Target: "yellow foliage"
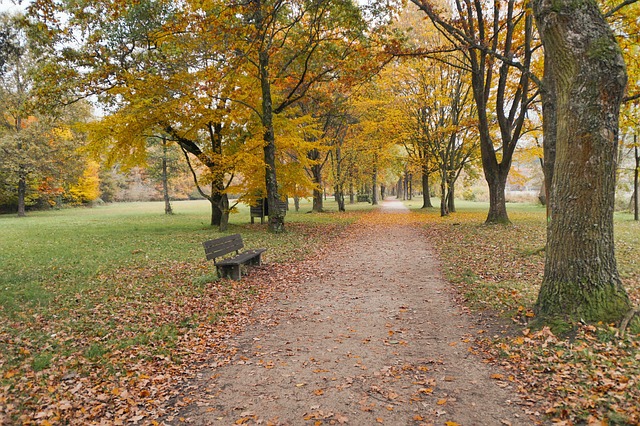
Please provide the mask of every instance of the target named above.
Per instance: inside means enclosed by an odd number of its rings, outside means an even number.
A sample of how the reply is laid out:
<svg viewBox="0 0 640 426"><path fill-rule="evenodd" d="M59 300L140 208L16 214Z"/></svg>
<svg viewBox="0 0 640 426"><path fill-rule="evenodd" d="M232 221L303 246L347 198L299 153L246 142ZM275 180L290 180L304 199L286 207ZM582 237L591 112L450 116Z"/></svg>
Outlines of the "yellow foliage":
<svg viewBox="0 0 640 426"><path fill-rule="evenodd" d="M99 165L94 161L89 161L87 164L82 176L78 180L78 182L70 187L69 192L76 201L80 203L86 203L95 200L99 197L100 193Z"/></svg>

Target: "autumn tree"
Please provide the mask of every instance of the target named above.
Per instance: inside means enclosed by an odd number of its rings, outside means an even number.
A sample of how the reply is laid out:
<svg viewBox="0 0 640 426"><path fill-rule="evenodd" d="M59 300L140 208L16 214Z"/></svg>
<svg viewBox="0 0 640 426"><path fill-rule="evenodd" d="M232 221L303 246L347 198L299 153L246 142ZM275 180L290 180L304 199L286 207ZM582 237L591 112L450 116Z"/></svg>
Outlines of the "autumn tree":
<svg viewBox="0 0 640 426"><path fill-rule="evenodd" d="M640 2L621 2L608 0L600 3L602 8L620 46L627 67L628 81L624 102L621 108L620 126L621 130L620 151L626 150L631 159L631 166L632 196L630 202L630 210L634 210L634 220L639 220L638 205L638 175L640 167L640 156L638 134L638 129L640 125L640 109L638 105L640 101L640 59L638 55L638 45L640 41L640 24L637 18L640 13ZM618 161L618 167L622 166L624 162Z"/></svg>
<svg viewBox="0 0 640 426"><path fill-rule="evenodd" d="M84 141L82 134L75 131L72 123L88 119L90 112L84 103L69 108L45 110L34 87L36 77L40 69L36 59L39 55L25 21L21 16L11 16L3 14L0 18L0 171L3 185L0 204L16 204L19 216L24 216L27 204L40 201L52 205L59 203L65 198L69 201L89 201L95 197L95 193L77 189L75 193L83 195L75 198L70 190L74 184L78 185L83 173L89 173L85 168L94 168L77 151ZM89 186L83 185L88 191Z"/></svg>
<svg viewBox="0 0 640 426"><path fill-rule="evenodd" d="M358 92L354 94L354 115L357 121L357 131L351 136L359 139L359 145L357 149L361 150L361 158L364 158L363 171L369 180L367 187L371 189L371 203L376 206L380 198L379 184L383 182L387 171L398 153L393 149L403 141L405 130L398 128L398 123L402 123L402 113L390 98L387 91L392 73L388 71L377 75L366 84L362 86Z"/></svg>
<svg viewBox="0 0 640 426"><path fill-rule="evenodd" d="M284 215L279 206L280 190L277 179L276 144L274 125L274 116L282 113L305 97L310 88L321 83L332 81L341 76L345 66L366 44L365 34L367 25L358 6L352 1L325 0L321 1L299 0L292 1L276 0L256 0L234 3L248 30L243 37L244 44L236 44L260 86L261 102L252 108L260 118L263 127L265 174L265 182L269 213L269 227L272 232L284 231Z"/></svg>
<svg viewBox="0 0 640 426"><path fill-rule="evenodd" d="M440 175L441 204L440 209L443 216L455 210L454 197L455 184L463 169L476 159L478 150L474 104L471 98L471 91L466 72L443 62L421 58L415 58L403 63L398 73L400 77L394 87L400 108L405 116L405 126L409 131L404 143L410 156L421 168L424 180L432 170ZM428 183L423 180L423 191L429 191Z"/></svg>
<svg viewBox="0 0 640 426"><path fill-rule="evenodd" d="M128 167L145 163L149 136L165 137L181 147L199 192L211 202L211 224L225 230L231 208L227 193L235 178L262 161L256 152L258 141L252 136L258 124L245 107L233 108L257 96L240 65L229 34L238 18L223 2L189 3L180 8L169 2L142 1L124 5L107 2L94 2L91 6L50 2L36 3L31 10L32 16L49 25L50 31L57 43L56 60L49 62L47 70L49 78L61 74L67 76L63 84L55 88L45 83L42 89L59 97L60 102L67 103L83 97L94 95L108 113L103 119L89 126L93 152L111 164L119 162ZM70 15L73 19L56 20L55 5L59 13ZM201 164L207 172L198 172ZM231 103L232 94L237 103Z"/></svg>
<svg viewBox="0 0 640 426"><path fill-rule="evenodd" d="M614 322L621 320L630 309L630 300L621 284L614 253L613 219L615 180L615 163L618 140L619 110L624 94L627 77L623 57L612 32L595 2L562 0L551 2L534 0L532 4L538 29L544 47L545 67L543 101L552 104L552 115L545 109L544 121L553 121L544 128L545 144L548 138L555 142L555 159L552 170L550 204L551 219L548 224L544 278L536 305L536 311L542 318L557 316L594 321Z"/></svg>
<svg viewBox="0 0 640 426"><path fill-rule="evenodd" d="M470 73L478 123L481 157L484 175L489 187L490 204L486 223L502 223L509 222L506 206L505 189L514 151L523 130L529 107L537 95L536 91L532 90L529 69L534 51L533 40L533 19L522 1L510 0L455 1L452 10L439 6L439 2L427 0L411 0L430 20L449 42L440 48L426 47L422 53L429 56L431 52L458 50L464 57L463 62L456 64ZM498 129L495 133L494 126Z"/></svg>

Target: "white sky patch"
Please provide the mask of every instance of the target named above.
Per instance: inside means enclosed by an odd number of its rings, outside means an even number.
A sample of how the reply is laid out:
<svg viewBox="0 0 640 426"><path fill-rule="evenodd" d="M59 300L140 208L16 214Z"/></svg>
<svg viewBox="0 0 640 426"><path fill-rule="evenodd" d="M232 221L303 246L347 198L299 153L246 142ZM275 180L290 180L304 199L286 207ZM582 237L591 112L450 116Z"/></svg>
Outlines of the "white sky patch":
<svg viewBox="0 0 640 426"><path fill-rule="evenodd" d="M25 12L30 2L27 0L20 1L14 0L0 0L0 13L14 13Z"/></svg>

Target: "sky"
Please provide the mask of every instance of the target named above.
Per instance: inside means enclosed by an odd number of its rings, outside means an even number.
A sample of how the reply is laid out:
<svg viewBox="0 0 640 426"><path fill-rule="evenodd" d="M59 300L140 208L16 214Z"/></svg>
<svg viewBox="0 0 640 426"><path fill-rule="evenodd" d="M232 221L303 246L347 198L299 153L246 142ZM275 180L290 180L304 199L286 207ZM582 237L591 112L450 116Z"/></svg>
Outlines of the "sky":
<svg viewBox="0 0 640 426"><path fill-rule="evenodd" d="M29 2L28 0L24 0L19 2L18 0L0 0L0 12L15 12L22 11L26 10L26 8Z"/></svg>

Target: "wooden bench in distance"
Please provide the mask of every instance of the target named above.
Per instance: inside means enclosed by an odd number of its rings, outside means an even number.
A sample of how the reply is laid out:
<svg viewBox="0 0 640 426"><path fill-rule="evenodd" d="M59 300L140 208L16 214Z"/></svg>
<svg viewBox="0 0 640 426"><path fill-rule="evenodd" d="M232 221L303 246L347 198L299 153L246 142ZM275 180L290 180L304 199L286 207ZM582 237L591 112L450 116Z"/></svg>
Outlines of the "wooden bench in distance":
<svg viewBox="0 0 640 426"><path fill-rule="evenodd" d="M217 269L218 276L223 277L229 277L235 280L241 280L241 265L245 264L252 265L261 265L261 255L266 249L262 248L249 250L239 253L244 246L240 233L227 236L203 242L205 252L207 260L214 260L214 264ZM233 252L237 253L234 257L226 258L216 261L224 256Z"/></svg>

